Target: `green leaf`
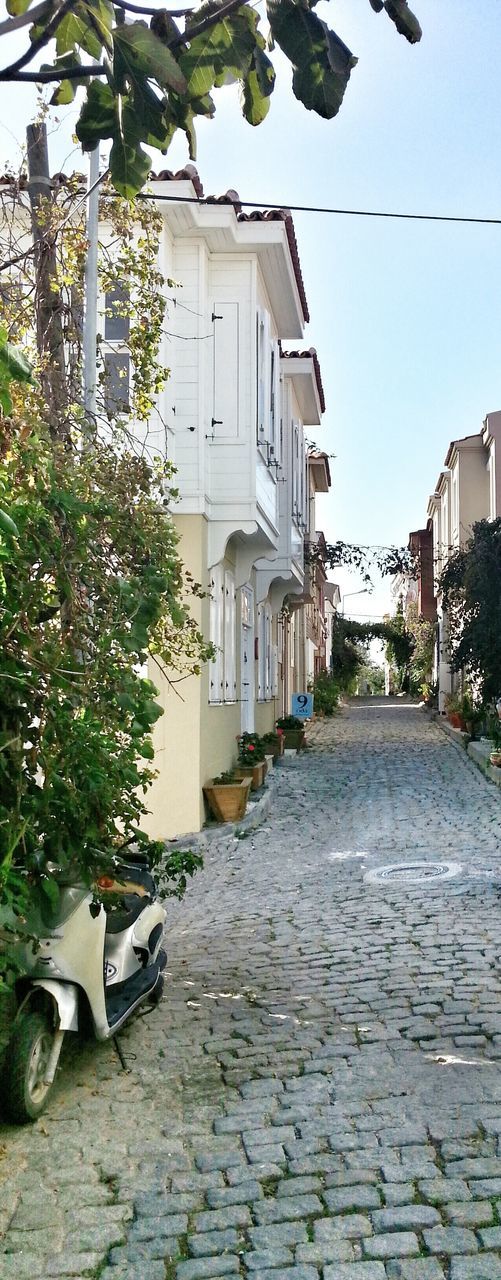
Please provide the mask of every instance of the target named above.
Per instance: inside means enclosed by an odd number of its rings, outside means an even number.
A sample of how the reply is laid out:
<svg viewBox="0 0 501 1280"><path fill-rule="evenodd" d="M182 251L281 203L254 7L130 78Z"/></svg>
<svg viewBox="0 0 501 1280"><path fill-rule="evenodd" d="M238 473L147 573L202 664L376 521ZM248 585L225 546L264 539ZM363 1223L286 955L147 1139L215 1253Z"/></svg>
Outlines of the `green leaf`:
<svg viewBox="0 0 501 1280"><path fill-rule="evenodd" d="M243 83L242 104L242 109L246 120L253 126L259 125L265 118L268 113L270 105L269 96L263 95L259 78L256 70L252 69Z"/></svg>
<svg viewBox="0 0 501 1280"><path fill-rule="evenodd" d="M312 12L307 0L268 0L267 11L273 37L295 68L293 76L293 90L297 98L309 109L327 119L333 118L338 112L351 72L357 60L339 38Z"/></svg>
<svg viewBox="0 0 501 1280"><path fill-rule="evenodd" d="M8 13L12 16L19 16L25 13L33 2L33 0L7 0L6 7Z"/></svg>
<svg viewBox="0 0 501 1280"><path fill-rule="evenodd" d="M69 80L63 80L56 88L50 101L52 105L66 105L73 102L77 88L86 83L84 79L76 78ZM41 68L42 71L52 71L54 68L60 71L80 64L81 60L77 51L69 52L56 59L53 64L44 64Z"/></svg>
<svg viewBox="0 0 501 1280"><path fill-rule="evenodd" d="M384 8L394 23L399 33L403 35L410 43L416 43L420 41L422 35L422 31L419 23L413 12L409 10L407 0L384 0Z"/></svg>
<svg viewBox="0 0 501 1280"><path fill-rule="evenodd" d="M129 25L122 25L115 28L113 32L114 43L126 70L126 74L133 80L153 79L178 93L183 93L186 89L186 80L172 51L142 22L136 22Z"/></svg>
<svg viewBox="0 0 501 1280"><path fill-rule="evenodd" d="M140 89L135 89L132 100L128 100L123 111L123 131L126 138L141 140L147 145L160 148L165 147L168 128L166 120L164 103L159 100L149 85L145 81Z"/></svg>
<svg viewBox="0 0 501 1280"><path fill-rule="evenodd" d="M17 526L7 512L0 508L0 530L13 536L18 537L19 533Z"/></svg>
<svg viewBox="0 0 501 1280"><path fill-rule="evenodd" d="M256 48L256 34L257 16L253 10L242 9L194 38L180 57L179 64L187 79L187 94L191 97L203 97L214 85L218 87L245 77L250 70L252 58Z"/></svg>
<svg viewBox="0 0 501 1280"><path fill-rule="evenodd" d="M151 159L142 149L139 144L129 142L123 137L119 135L114 140L109 159L111 176L115 188L127 199L132 199L142 187L146 181L151 168Z"/></svg>
<svg viewBox="0 0 501 1280"><path fill-rule="evenodd" d="M6 341L0 341L0 375L11 380L24 383L32 381L32 371L31 366L28 361L19 348Z"/></svg>
<svg viewBox="0 0 501 1280"><path fill-rule="evenodd" d="M85 149L93 149L101 139L113 137L117 127L116 104L115 97L109 85L96 79L89 84L86 99L76 126L76 134Z"/></svg>

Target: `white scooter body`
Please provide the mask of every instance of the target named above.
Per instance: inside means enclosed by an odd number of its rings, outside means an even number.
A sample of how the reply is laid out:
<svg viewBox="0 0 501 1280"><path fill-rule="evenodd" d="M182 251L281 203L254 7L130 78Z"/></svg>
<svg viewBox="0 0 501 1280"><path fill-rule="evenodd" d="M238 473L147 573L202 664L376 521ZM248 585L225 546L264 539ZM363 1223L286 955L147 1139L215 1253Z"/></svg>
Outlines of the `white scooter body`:
<svg viewBox="0 0 501 1280"><path fill-rule="evenodd" d="M71 888L61 890L61 905L64 922L56 923L51 933L36 940L36 954L28 947L28 971L31 988L44 987L57 1003L60 1030L77 1030L79 1025L79 1006L82 991L86 995L97 1039L104 1040L115 1033L144 996L143 984L129 982L129 991L117 1007L118 990L113 989L154 967L158 958L166 915L165 910L157 900L145 905L136 920L118 933L107 933L108 916L102 903L94 917L90 910L94 897L88 890ZM152 990L161 970L150 973ZM148 947L149 939L155 930L153 950Z"/></svg>
<svg viewBox="0 0 501 1280"><path fill-rule="evenodd" d="M26 1103L24 1110L19 1100L19 1067L11 1091L16 1097L9 1105L9 1081L7 1085L7 1107L13 1119L30 1120L41 1112L54 1077L65 1031L78 1031L86 1005L89 1009L96 1038L103 1041L115 1035L132 1012L148 997L155 1003L163 986L162 971L168 958L161 948L166 912L156 895L156 886L149 869L131 858L126 864L119 864L110 877L103 877L98 883L100 896L106 901L107 894L113 894L108 912L88 887L75 885L61 885L58 907L47 916L47 900L28 925L36 939L24 948L23 963L25 974L18 984L20 1002L11 1047L20 1040L19 1021L27 1011L49 1008L51 1015L50 1043L36 1049L36 1084L31 1092L44 1099L40 1105ZM27 1082L30 1068L26 1063Z"/></svg>

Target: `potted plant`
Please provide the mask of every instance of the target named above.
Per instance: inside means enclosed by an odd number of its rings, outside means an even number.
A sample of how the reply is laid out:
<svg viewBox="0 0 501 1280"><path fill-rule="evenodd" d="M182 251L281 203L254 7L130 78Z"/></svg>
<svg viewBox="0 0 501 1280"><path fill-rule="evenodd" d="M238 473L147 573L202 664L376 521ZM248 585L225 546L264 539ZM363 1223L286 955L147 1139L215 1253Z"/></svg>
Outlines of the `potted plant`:
<svg viewBox="0 0 501 1280"><path fill-rule="evenodd" d="M276 724L277 730L282 729L284 736L284 749L296 749L298 752L304 746L305 740L305 735L303 722L299 718L291 715L278 718Z"/></svg>
<svg viewBox="0 0 501 1280"><path fill-rule="evenodd" d="M489 758L490 764L497 768L501 768L501 722L498 718L493 716L489 721L488 727L489 739L492 745Z"/></svg>
<svg viewBox="0 0 501 1280"><path fill-rule="evenodd" d="M244 733L238 737L238 755L237 766L235 770L235 776L240 778L251 777L251 790L256 790L263 785L266 772L265 748L261 738L257 734Z"/></svg>
<svg viewBox="0 0 501 1280"><path fill-rule="evenodd" d="M271 754L275 763L283 753L284 748L283 744L284 740L284 734L282 730L278 730L274 732L271 731L263 735L262 740L265 746L266 754Z"/></svg>
<svg viewBox="0 0 501 1280"><path fill-rule="evenodd" d="M250 777L237 778L233 771L226 771L203 786L203 791L212 814L219 822L238 821L244 816L251 783Z"/></svg>
<svg viewBox="0 0 501 1280"><path fill-rule="evenodd" d="M452 693L445 696L445 706L446 714L450 724L455 728L466 731L466 727L462 712L462 699L458 694Z"/></svg>

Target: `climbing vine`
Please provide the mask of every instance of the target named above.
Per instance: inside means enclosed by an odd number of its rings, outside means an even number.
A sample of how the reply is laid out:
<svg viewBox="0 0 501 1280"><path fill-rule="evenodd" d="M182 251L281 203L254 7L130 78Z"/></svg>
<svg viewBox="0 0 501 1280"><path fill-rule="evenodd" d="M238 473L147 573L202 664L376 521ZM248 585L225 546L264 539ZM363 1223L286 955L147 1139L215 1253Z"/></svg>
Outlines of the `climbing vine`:
<svg viewBox="0 0 501 1280"><path fill-rule="evenodd" d="M198 672L211 653L190 610L202 588L186 574L177 550L178 538L170 512L173 495L171 465L135 446L133 425L125 414L109 422L100 412L92 429L84 418L81 402L80 336L73 312L82 290L80 225L63 227L60 204L55 198L58 261L51 289L64 326L65 359L61 433L44 396L44 357L36 350L35 271L32 258L23 258L20 274L10 278L0 295L0 603L0 928L23 914L30 882L35 875L52 901L59 893L53 867L69 868L89 884L109 860L110 851L131 840L140 841L154 859L160 856L161 846L147 840L143 830L154 753L150 734L160 713L154 683L144 674L147 658L164 663L174 679ZM158 230L130 205L122 213L126 226L140 227L135 239L136 272L128 303L138 362L137 402L145 414L166 371L157 367L151 333L157 339L162 317L154 308L152 326L148 326L149 295L137 273L146 271L148 257L154 281ZM168 892L181 892L198 859L185 855L167 865ZM115 219L113 263L126 263L133 239ZM103 279L111 279L109 244L102 258ZM17 214L17 234L24 234L22 204ZM3 225L10 237L15 221Z"/></svg>
<svg viewBox="0 0 501 1280"><path fill-rule="evenodd" d="M501 517L491 521L482 520L474 524L471 538L464 547L452 551L439 579L439 590L442 594L443 609L447 616L447 639L452 670L458 672L465 668L471 683L475 685L479 701L489 704L497 700L501 693Z"/></svg>

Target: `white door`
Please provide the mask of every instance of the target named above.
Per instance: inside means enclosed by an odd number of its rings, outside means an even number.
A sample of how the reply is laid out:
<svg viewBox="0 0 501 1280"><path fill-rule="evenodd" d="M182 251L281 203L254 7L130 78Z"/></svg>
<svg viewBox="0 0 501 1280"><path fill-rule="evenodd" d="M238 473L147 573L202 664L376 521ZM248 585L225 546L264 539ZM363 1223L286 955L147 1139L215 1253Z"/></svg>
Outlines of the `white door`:
<svg viewBox="0 0 501 1280"><path fill-rule="evenodd" d="M255 669L254 648L254 596L252 587L244 586L241 590L241 663L240 686L241 716L241 732L254 732Z"/></svg>

